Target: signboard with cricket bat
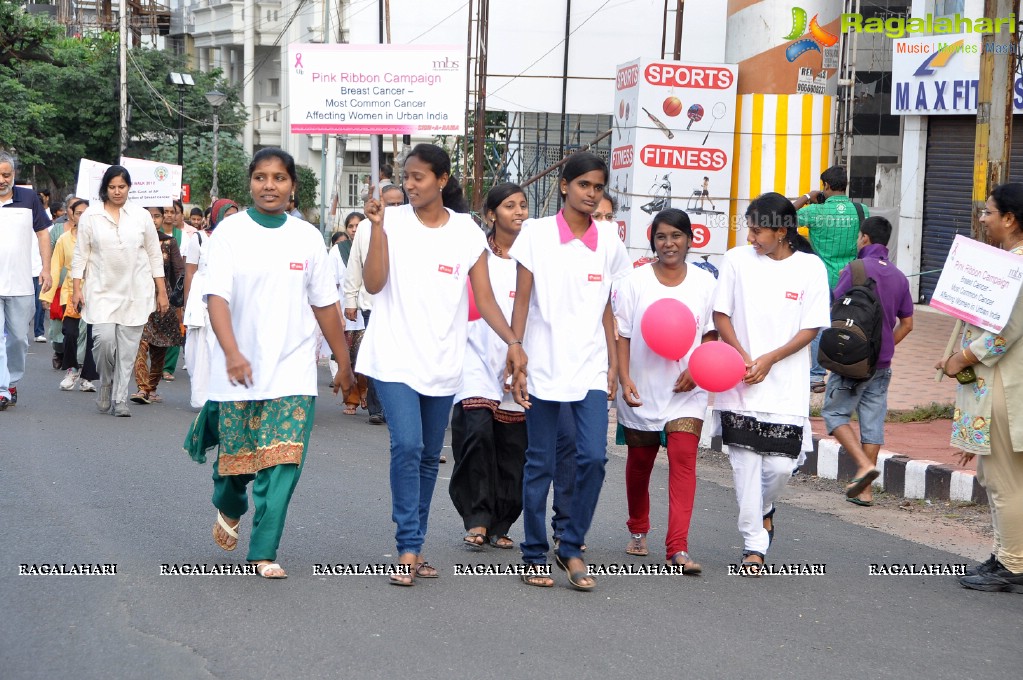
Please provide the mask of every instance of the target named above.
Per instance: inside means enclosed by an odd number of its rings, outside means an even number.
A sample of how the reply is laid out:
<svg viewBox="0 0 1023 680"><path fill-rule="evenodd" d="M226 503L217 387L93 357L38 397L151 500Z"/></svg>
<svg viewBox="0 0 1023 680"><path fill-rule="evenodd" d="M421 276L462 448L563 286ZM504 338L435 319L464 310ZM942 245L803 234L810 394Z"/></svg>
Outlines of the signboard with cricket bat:
<svg viewBox="0 0 1023 680"><path fill-rule="evenodd" d="M689 215L694 231L692 254L697 255L723 254L727 247L731 177L737 69L736 65L637 60L617 66L610 170L609 191L618 201L619 232L634 258L650 254L648 230L655 215L666 208L680 208Z"/></svg>

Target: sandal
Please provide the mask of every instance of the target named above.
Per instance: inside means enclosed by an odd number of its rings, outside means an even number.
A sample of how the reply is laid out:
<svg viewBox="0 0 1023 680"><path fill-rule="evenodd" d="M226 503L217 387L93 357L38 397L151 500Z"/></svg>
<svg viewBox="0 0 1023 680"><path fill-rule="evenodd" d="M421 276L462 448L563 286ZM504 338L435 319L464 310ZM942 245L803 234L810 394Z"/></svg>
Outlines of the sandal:
<svg viewBox="0 0 1023 680"><path fill-rule="evenodd" d="M552 538L554 550L557 551L559 548L561 539L557 537ZM584 544L580 548L580 552L586 552L588 547Z"/></svg>
<svg viewBox="0 0 1023 680"><path fill-rule="evenodd" d="M500 536L495 536L490 538L490 545L500 549L513 549L515 545L513 540L507 535L502 535Z"/></svg>
<svg viewBox="0 0 1023 680"><path fill-rule="evenodd" d="M521 575L521 579L525 584L537 587L543 587L545 588L554 586L554 581L552 577L545 573L539 573L533 569L542 565L527 565L527 571Z"/></svg>
<svg viewBox="0 0 1023 680"><path fill-rule="evenodd" d="M240 519L232 526L227 521L221 512L218 510L217 520L213 526L213 537L218 546L227 551L232 551L236 549L238 540L238 534L237 529ZM223 538L223 534L227 534L227 539Z"/></svg>
<svg viewBox="0 0 1023 680"><path fill-rule="evenodd" d="M162 375L162 379L165 381L170 382L174 381L175 379L174 375L168 372L164 371Z"/></svg>
<svg viewBox="0 0 1023 680"><path fill-rule="evenodd" d="M343 415L356 415L356 407L347 404L343 410Z"/></svg>
<svg viewBox="0 0 1023 680"><path fill-rule="evenodd" d="M765 554L755 551L746 551L742 554L739 572L742 577L759 577L764 568ZM759 562L746 559L755 556L760 558Z"/></svg>
<svg viewBox="0 0 1023 680"><path fill-rule="evenodd" d="M561 557L560 553L555 552L555 559L558 567L566 572L569 581L572 586L578 590L585 591L589 591L596 587L596 581L594 577L588 574L585 569L578 571L571 571L568 566L568 560ZM589 579L588 583L584 582L583 579Z"/></svg>
<svg viewBox="0 0 1023 680"><path fill-rule="evenodd" d="M824 393L826 390L826 382L822 381L816 381L811 383L810 387L811 393Z"/></svg>
<svg viewBox="0 0 1023 680"><path fill-rule="evenodd" d="M845 489L845 494L847 498L851 498L856 497L862 494L881 473L876 469L873 469L859 477L852 479L850 484Z"/></svg>
<svg viewBox="0 0 1023 680"><path fill-rule="evenodd" d="M439 578L439 573L436 568L435 568L424 561L416 564L414 569L416 577L421 578L432 579Z"/></svg>
<svg viewBox="0 0 1023 680"><path fill-rule="evenodd" d="M700 575L702 572L702 566L691 559L689 555L686 551L679 551L673 555L669 561L670 566L678 566L682 567L684 575Z"/></svg>
<svg viewBox="0 0 1023 680"><path fill-rule="evenodd" d="M267 561L261 561L249 564L255 564L257 573L261 577L267 579L283 579L287 578L287 574L279 564Z"/></svg>
<svg viewBox="0 0 1023 680"><path fill-rule="evenodd" d="M474 548L483 548L487 542L487 537L485 533L470 531L462 539L464 543Z"/></svg>
<svg viewBox="0 0 1023 680"><path fill-rule="evenodd" d="M155 392L151 392L147 394L150 403L161 403L164 401L162 396L159 395Z"/></svg>
<svg viewBox="0 0 1023 680"><path fill-rule="evenodd" d="M368 404L365 398L361 398L359 406L364 410L368 410Z"/></svg>
<svg viewBox="0 0 1023 680"><path fill-rule="evenodd" d="M404 568L398 573L389 574L388 580L391 585L406 587L412 587L415 583L415 578L417 571L413 563L405 562L401 562L399 557L398 566ZM418 558L414 555L412 555L414 560Z"/></svg>
<svg viewBox="0 0 1023 680"><path fill-rule="evenodd" d="M649 554L645 533L633 533L625 551L629 555L645 557Z"/></svg>
<svg viewBox="0 0 1023 680"><path fill-rule="evenodd" d="M148 395L145 391L140 390L134 394L129 397L130 401L137 404L150 404L151 402Z"/></svg>
<svg viewBox="0 0 1023 680"><path fill-rule="evenodd" d="M765 524L764 528L767 530L769 538L769 548L773 541L775 531L775 527L773 517L775 513L776 507L772 507L772 510L768 513L763 515L763 519L765 522L770 521L770 529Z"/></svg>

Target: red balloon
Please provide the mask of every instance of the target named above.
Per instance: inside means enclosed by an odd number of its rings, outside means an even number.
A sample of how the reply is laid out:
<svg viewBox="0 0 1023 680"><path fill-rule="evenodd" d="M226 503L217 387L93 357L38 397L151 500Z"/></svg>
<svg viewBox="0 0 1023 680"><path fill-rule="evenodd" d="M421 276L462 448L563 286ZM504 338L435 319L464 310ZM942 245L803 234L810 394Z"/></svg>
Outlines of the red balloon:
<svg viewBox="0 0 1023 680"><path fill-rule="evenodd" d="M676 299L664 298L653 303L646 310L641 321L641 331L643 339L653 352L665 358L676 361L684 357L695 342L697 329L694 315L686 305Z"/></svg>
<svg viewBox="0 0 1023 680"><path fill-rule="evenodd" d="M698 386L709 392L721 392L726 391L736 386L746 374L746 365L740 353L732 346L722 341L712 341L704 343L697 347L689 358L688 367L691 376Z"/></svg>
<svg viewBox="0 0 1023 680"><path fill-rule="evenodd" d="M471 283L468 283L468 320L471 322L482 318L476 304Z"/></svg>

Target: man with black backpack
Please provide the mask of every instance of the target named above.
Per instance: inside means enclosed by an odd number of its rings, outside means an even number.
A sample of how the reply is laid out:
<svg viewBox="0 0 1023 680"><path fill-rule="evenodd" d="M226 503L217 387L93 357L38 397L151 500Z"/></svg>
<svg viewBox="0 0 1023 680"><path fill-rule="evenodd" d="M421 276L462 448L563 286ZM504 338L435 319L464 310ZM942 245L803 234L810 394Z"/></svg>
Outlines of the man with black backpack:
<svg viewBox="0 0 1023 680"><path fill-rule="evenodd" d="M823 261L828 273L829 284L833 295L841 270L857 256L857 241L860 226L869 215L866 206L851 201L847 194L848 183L846 169L841 166L831 166L820 175L821 191L811 191L792 202L797 209L798 225L807 227L811 244L815 252ZM816 360L820 335L811 344L810 390L817 393L823 392L825 387L825 371Z"/></svg>
<svg viewBox="0 0 1023 680"><path fill-rule="evenodd" d="M827 383L822 413L828 433L835 437L856 462L858 469L856 476L846 488L847 501L862 506L873 506L871 483L879 474L875 467L879 450L884 441L884 426L887 410L887 393L891 377L891 363L895 346L913 329L913 301L906 276L888 260L887 246L893 226L884 217L870 217L860 225L858 241L858 258L843 269L835 286L831 328L825 329L821 336L820 362L832 372ZM858 415L860 433L858 438L849 423L854 410Z"/></svg>

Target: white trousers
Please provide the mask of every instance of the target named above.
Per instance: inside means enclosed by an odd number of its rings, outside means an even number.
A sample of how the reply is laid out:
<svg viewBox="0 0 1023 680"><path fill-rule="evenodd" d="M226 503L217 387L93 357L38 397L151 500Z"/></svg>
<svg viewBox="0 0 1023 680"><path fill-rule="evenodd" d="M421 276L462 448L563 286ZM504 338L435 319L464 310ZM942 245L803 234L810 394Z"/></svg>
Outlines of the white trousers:
<svg viewBox="0 0 1023 680"><path fill-rule="evenodd" d="M185 358L188 368L191 391L190 396L190 403L193 408L202 408L207 399L210 376L210 367L211 355L209 343L209 334L213 334L209 325L195 327L188 327L186 331Z"/></svg>
<svg viewBox="0 0 1023 680"><path fill-rule="evenodd" d="M741 447L725 446L731 463L739 512L738 517L738 529L744 540L744 550L766 554L769 543L768 531L763 527L763 516L772 510L774 503L781 495L796 466L796 459L780 456L762 455Z"/></svg>
<svg viewBox="0 0 1023 680"><path fill-rule="evenodd" d="M111 323L93 324L94 345L92 350L102 385L112 384L112 402L123 403L127 401L129 391L134 383L132 379L133 369L144 326L128 326Z"/></svg>

